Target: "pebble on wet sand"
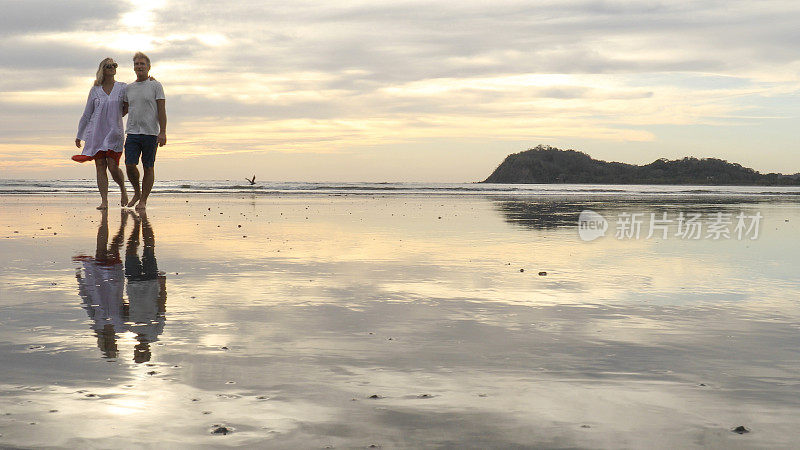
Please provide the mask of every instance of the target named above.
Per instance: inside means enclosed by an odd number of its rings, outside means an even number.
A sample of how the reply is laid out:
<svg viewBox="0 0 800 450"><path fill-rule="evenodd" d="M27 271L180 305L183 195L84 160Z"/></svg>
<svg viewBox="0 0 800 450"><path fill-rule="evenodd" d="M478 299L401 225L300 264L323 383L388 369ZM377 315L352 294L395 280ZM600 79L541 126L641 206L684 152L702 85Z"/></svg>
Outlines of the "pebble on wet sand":
<svg viewBox="0 0 800 450"><path fill-rule="evenodd" d="M741 425L737 427L731 430L731 431L736 433L741 434L749 433L751 431L742 425Z"/></svg>
<svg viewBox="0 0 800 450"><path fill-rule="evenodd" d="M226 435L233 432L233 429L231 428L220 425L214 425L213 424L211 433L214 434L219 434Z"/></svg>
<svg viewBox="0 0 800 450"><path fill-rule="evenodd" d="M381 396L377 394L374 394L370 396L367 398L374 399L378 399L382 398Z"/></svg>
<svg viewBox="0 0 800 450"><path fill-rule="evenodd" d="M541 271L537 274L540 276L546 276L547 274L547 272L545 271Z"/></svg>

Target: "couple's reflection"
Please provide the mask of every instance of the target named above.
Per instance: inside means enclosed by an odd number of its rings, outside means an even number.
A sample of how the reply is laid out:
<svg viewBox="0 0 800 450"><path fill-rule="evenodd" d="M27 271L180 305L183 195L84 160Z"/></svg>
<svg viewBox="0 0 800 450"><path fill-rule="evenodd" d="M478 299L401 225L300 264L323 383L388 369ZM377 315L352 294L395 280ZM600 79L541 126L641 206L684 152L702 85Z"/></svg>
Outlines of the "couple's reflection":
<svg viewBox="0 0 800 450"><path fill-rule="evenodd" d="M98 230L95 257L81 255L73 258L82 263L82 270L76 272L80 296L83 301L83 306L93 323L92 327L97 337L98 346L105 358L116 358L119 352L117 344L118 335L127 332L134 333L138 342L134 347L134 362L139 363L151 360L150 344L157 341L164 328L166 299L166 277L159 274L155 254L155 238L153 230L145 212L122 211L119 228L109 243L108 211L103 211ZM125 230L129 220L134 223L125 247L124 267L120 254L124 239ZM139 246L143 251L139 257Z"/></svg>

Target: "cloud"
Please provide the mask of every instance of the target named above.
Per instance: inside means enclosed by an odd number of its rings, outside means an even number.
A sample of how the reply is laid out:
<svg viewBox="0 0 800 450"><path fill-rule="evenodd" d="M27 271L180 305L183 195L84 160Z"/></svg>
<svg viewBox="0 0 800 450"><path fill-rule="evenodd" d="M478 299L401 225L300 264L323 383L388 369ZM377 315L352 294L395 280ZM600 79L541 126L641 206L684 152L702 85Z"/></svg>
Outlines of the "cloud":
<svg viewBox="0 0 800 450"><path fill-rule="evenodd" d="M105 29L112 27L117 16L125 10L123 2L101 2L94 0L77 0L63 1L41 0L1 0L0 5L0 37L8 35L38 33L42 32L51 33L61 31L68 31L82 28Z"/></svg>
<svg viewBox="0 0 800 450"><path fill-rule="evenodd" d="M532 5L528 2L494 2L490 7L482 2L439 3L407 2L351 2L342 6L316 6L312 3L283 4L238 2L234 5L185 1L172 4L155 19L166 28L201 29L208 26L223 31L237 51L219 53L218 58L254 71L268 72L361 69L371 74L371 79L387 81L513 73L605 73L673 71L677 70L716 71L762 63L788 62L797 58L786 47L787 38L797 36L798 9L783 1L760 5L756 16L750 2L726 2L723 9L717 2L694 2L690 4L653 4L649 2L545 2ZM223 29L226 23L236 23L238 27Z"/></svg>
<svg viewBox="0 0 800 450"><path fill-rule="evenodd" d="M326 151L345 152L377 145L399 145L416 140L445 140L442 152L458 149L457 139L515 142L566 139L593 142L656 142L666 126L755 127L785 131L776 121L796 116L800 68L800 8L793 2L698 1L694 2L606 1L464 1L456 3L408 1L291 2L174 0L157 5L123 2L113 7L78 1L70 11L62 11L64 2L5 2L15 23L0 33L0 144L20 140L34 132L60 141L72 135L98 61L108 55L122 63L116 79L129 82L134 77L127 63L134 50L145 50L153 60L153 74L164 84L171 131L188 156L211 152L313 152L323 144ZM49 11L64 16L56 24ZM36 8L49 12L39 19ZM38 130L40 120L49 126Z"/></svg>

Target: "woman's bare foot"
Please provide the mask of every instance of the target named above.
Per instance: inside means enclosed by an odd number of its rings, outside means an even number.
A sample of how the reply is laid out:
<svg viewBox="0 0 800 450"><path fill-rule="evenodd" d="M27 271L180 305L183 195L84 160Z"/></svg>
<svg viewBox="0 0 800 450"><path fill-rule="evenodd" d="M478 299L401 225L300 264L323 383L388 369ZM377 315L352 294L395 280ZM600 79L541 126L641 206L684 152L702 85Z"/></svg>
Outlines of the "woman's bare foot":
<svg viewBox="0 0 800 450"><path fill-rule="evenodd" d="M142 211L146 209L146 202L144 202L140 201L136 206L135 209L138 211Z"/></svg>
<svg viewBox="0 0 800 450"><path fill-rule="evenodd" d="M123 191L121 194L121 206L124 207L128 206L128 202L129 200L126 192Z"/></svg>
<svg viewBox="0 0 800 450"><path fill-rule="evenodd" d="M139 200L140 199L140 195L139 194L135 194L132 199L128 202L126 206L129 207L133 207Z"/></svg>
<svg viewBox="0 0 800 450"><path fill-rule="evenodd" d="M108 209L108 205L107 202L104 202L95 208L98 210L106 210Z"/></svg>

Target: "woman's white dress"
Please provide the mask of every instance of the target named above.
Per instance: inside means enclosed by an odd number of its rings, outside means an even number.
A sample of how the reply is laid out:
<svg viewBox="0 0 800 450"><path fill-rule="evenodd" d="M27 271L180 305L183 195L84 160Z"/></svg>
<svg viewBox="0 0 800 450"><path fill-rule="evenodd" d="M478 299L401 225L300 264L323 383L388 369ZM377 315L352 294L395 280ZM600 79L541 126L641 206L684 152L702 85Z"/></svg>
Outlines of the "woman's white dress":
<svg viewBox="0 0 800 450"><path fill-rule="evenodd" d="M93 86L90 90L84 112L79 123L77 138L85 141L82 154L74 156L73 159L81 162L91 160L97 152L108 150L121 153L123 149L123 140L122 103L125 94L126 84L122 82L115 82L110 94L106 94L101 86Z"/></svg>

